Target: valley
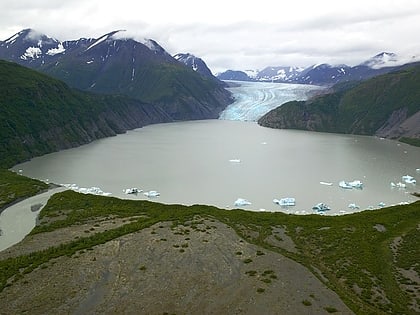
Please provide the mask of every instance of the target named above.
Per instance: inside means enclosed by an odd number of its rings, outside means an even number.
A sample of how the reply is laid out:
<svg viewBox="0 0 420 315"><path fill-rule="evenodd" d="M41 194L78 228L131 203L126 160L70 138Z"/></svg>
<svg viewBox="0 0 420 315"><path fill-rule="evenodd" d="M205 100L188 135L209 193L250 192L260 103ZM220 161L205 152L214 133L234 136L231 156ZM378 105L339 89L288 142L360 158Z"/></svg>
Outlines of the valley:
<svg viewBox="0 0 420 315"><path fill-rule="evenodd" d="M264 82L223 82L215 77L202 59L188 53L171 55L153 39L134 39L117 30L94 38L61 41L30 29L24 29L0 43L0 78L0 314L24 313L39 314L69 313L74 314L154 313L159 314L207 313L284 314L418 314L420 310L419 245L420 205L416 195L420 178L419 147L413 146L419 142L419 67L414 63L400 65L395 54L383 53L355 67L318 64L305 69L297 67L270 67L250 78L250 73L237 73L243 80ZM57 184L63 184L60 192L49 189ZM291 202L286 207L280 204L284 197Z"/></svg>

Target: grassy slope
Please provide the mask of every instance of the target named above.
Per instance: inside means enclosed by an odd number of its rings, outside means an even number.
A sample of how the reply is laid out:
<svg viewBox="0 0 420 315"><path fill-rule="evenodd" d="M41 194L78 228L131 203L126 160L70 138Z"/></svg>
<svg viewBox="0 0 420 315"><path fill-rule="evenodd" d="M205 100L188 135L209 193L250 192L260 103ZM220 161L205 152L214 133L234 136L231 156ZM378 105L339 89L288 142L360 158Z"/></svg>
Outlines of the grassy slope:
<svg viewBox="0 0 420 315"><path fill-rule="evenodd" d="M66 142L68 147L86 143L94 139L125 131L112 123L114 117L121 117L121 123L127 123L122 118L132 117L139 112L149 110L152 122L155 116L159 122L164 121L166 113L161 115L159 110L153 108L153 106L123 97L96 95L73 90L62 82L37 72L15 64L0 60L0 166L8 167L16 163L37 155L48 153L57 149ZM107 111L113 113L100 121L99 116ZM150 118L145 114L146 120Z"/></svg>
<svg viewBox="0 0 420 315"><path fill-rule="evenodd" d="M33 233L41 233L109 216L126 217L142 214L143 216L121 227L86 237L36 253L6 260L0 262L0 287L4 288L11 279L17 279L53 258L65 255L71 256L81 250L106 242L122 235L134 232L162 221L172 221L174 225L184 223L196 215L217 219L231 226L248 241L266 249L279 252L305 265L322 279L327 279L326 284L340 295L349 307L359 314L373 314L394 313L415 314L408 306L415 298L419 299L419 294L400 285L410 282L398 272L397 268L414 269L419 275L420 247L420 202L405 206L398 206L375 211L367 211L350 215L334 217L313 215L309 216L297 216L280 213L260 213L238 210L227 211L208 206L196 206L166 205L144 201L132 201L88 195L83 195L69 191L53 196L41 213L41 218L56 218L34 229ZM284 227L296 245L298 252L290 252L269 242L267 238L272 235L274 227ZM402 237L402 242L394 254L390 247L397 237ZM320 270L322 277L315 271Z"/></svg>
<svg viewBox="0 0 420 315"><path fill-rule="evenodd" d="M328 132L349 133L372 135L383 125L394 111L406 107L408 117L420 110L420 67L414 67L403 71L382 75L356 85L350 84L346 87L337 87L337 92L310 100L306 102L288 102L268 113L259 120L260 124L266 127L303 129Z"/></svg>
<svg viewBox="0 0 420 315"><path fill-rule="evenodd" d="M0 169L0 211L12 203L18 200L32 196L48 188L48 185L40 181L31 179L17 174L7 170Z"/></svg>

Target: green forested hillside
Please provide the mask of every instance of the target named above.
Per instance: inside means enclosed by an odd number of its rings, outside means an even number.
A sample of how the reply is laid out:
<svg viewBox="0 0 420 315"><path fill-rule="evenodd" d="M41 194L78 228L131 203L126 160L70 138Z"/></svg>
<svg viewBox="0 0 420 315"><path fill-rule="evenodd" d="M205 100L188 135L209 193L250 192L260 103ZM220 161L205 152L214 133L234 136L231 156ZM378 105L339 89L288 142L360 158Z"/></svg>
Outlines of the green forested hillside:
<svg viewBox="0 0 420 315"><path fill-rule="evenodd" d="M284 273L291 272L302 290L313 290L312 294L302 297L297 289L289 303L300 308L300 312L287 310L275 314L305 314L350 313L330 306L317 312L309 306L319 303L320 287L307 287L306 279L294 269L280 271L287 262L279 256L270 259L272 253L284 255L305 266L340 297L355 314L419 314L419 296L419 203L341 216L299 216L280 213L258 212L239 210L223 210L208 206L163 205L156 202L125 200L108 197L85 195L68 191L53 196L40 214L40 224L32 232L27 244L6 255L7 259L0 259L0 296L6 305L16 298L13 292L24 292L27 298L21 299L15 311L34 305L46 311L74 304L74 292L95 292L100 287L102 294L112 296L114 308L121 309L129 295L134 303L146 303L145 294L138 293L144 288L160 288L160 295L153 295L152 304L147 305L150 312L161 296L167 296L164 308L174 310L174 305L181 305L187 298L177 295L167 287L167 278L158 275L180 275L174 281L179 289L194 290L195 301L206 304L219 298L219 290L232 295L230 284L217 288L217 275L211 275L212 284L204 284L207 273L213 267L219 268L224 260L212 261L211 256L234 253L228 273L231 281L252 292L254 303L261 303L259 296L268 298L267 303L282 303L280 283L287 288ZM151 277L141 277L133 290L126 290L126 280L115 281L111 287L95 278L95 285L83 285L75 291L70 280L61 281L60 275L70 268L80 271L91 261L100 271L98 275L109 274L112 266L120 264L118 279L132 279L139 271L151 273ZM233 243L223 245L219 241L224 233L216 222L222 222L238 233ZM130 242L137 248L121 261L119 255ZM162 257L173 262L170 269L160 269ZM248 254L244 249L245 242L255 245L253 254ZM48 272L48 285L38 286L44 276L42 270ZM164 256L158 256L160 248L167 245ZM54 295L54 299L39 298L41 289L43 296ZM146 231L138 240L132 239L141 231ZM129 274L121 273L123 267L131 270ZM205 250L201 252L199 245L205 243ZM237 262L247 269L235 268ZM182 307L176 313L189 312ZM59 297L54 293L59 286ZM238 303L235 298L227 303ZM250 307L244 303L245 311Z"/></svg>
<svg viewBox="0 0 420 315"><path fill-rule="evenodd" d="M306 101L296 101L286 103L268 113L259 120L259 125L275 128L289 128L329 132L348 133L368 135L377 135L392 138L420 138L420 66L415 66L406 70L387 74L356 84L334 87L335 92Z"/></svg>
<svg viewBox="0 0 420 315"><path fill-rule="evenodd" d="M67 85L62 82L16 64L0 60L0 166L10 166L25 159L57 150L76 146L102 137L109 136L151 123L170 121L170 117L160 107L124 97L97 95L70 89Z"/></svg>

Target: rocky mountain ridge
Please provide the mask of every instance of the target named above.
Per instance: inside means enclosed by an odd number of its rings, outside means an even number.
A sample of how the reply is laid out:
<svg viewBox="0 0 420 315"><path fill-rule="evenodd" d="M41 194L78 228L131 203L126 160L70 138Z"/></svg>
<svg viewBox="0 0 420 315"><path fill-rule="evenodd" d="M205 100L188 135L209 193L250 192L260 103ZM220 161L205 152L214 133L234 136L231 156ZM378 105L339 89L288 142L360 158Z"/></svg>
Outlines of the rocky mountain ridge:
<svg viewBox="0 0 420 315"><path fill-rule="evenodd" d="M30 29L25 29L4 41L0 42L0 59L8 60L47 74L65 82L71 87L82 90L105 94L119 94L161 106L174 120L215 118L232 100L230 92L224 89L224 84L216 79L203 76L174 58L169 54L155 41L151 39L136 40L126 36L125 31L114 31L95 39L82 38L77 40L60 41Z"/></svg>
<svg viewBox="0 0 420 315"><path fill-rule="evenodd" d="M365 80L375 76L391 72L408 66L420 60L416 56L406 59L400 58L394 53L382 52L355 66L322 64L313 65L305 68L293 66L285 66L267 67L261 70L248 70L244 71L228 70L216 76L222 80L229 80L263 82L291 83L304 84L327 85L332 85L340 82Z"/></svg>

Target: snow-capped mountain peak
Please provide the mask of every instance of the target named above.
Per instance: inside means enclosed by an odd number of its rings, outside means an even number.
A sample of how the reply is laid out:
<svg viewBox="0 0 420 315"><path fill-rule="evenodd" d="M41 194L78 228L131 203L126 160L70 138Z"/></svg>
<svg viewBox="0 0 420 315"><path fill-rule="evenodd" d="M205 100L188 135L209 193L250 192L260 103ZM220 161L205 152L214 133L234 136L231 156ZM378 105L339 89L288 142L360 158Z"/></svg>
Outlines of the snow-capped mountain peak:
<svg viewBox="0 0 420 315"><path fill-rule="evenodd" d="M400 64L399 58L398 58L397 54L389 52L381 52L364 62L362 65L367 66L373 69L379 69L384 67L393 66Z"/></svg>
<svg viewBox="0 0 420 315"><path fill-rule="evenodd" d="M100 37L93 42L86 50L87 51L98 45L103 42L109 40L113 40L113 36L119 32L121 32L121 30L117 30L106 34Z"/></svg>
<svg viewBox="0 0 420 315"><path fill-rule="evenodd" d="M15 58L26 61L32 61L41 58L46 55L52 56L56 54L64 53L65 49L62 43L58 40L42 33L36 31L32 29L24 29L7 39L3 42L0 42L0 46L6 50L10 50L11 54L15 56Z"/></svg>

